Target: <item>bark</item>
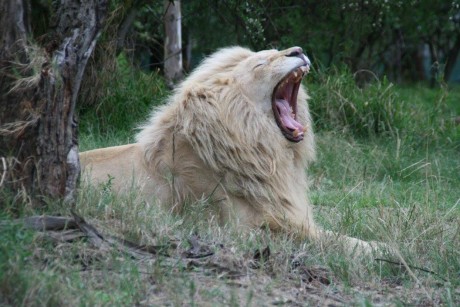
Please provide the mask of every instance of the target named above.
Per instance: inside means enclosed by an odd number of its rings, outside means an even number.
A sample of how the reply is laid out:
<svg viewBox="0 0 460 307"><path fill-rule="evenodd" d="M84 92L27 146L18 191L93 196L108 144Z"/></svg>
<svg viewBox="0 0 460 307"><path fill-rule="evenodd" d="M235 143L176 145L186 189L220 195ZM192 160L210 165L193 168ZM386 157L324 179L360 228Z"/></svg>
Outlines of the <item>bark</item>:
<svg viewBox="0 0 460 307"><path fill-rule="evenodd" d="M27 35L30 29L28 17L30 8L27 2L23 0L12 0L8 1L0 1L0 33L1 37L0 46L0 61L6 59L7 55L11 55L21 53L19 58L25 61L24 53Z"/></svg>
<svg viewBox="0 0 460 307"><path fill-rule="evenodd" d="M46 45L32 48L24 43L17 47L18 39L26 41L22 29L28 28L24 23L25 19L19 16L2 28L2 32L12 31L19 33L16 37L4 41L2 33L2 47L8 51L0 55L2 87L0 109L0 133L2 137L0 144L0 157L6 157L8 168L6 184L13 192L21 192L36 205L44 205L49 200L63 200L70 204L74 204L76 186L80 171L78 155L77 125L75 111L77 98L87 61L93 50L106 14L107 0L80 1L76 0L61 0L56 6L56 18L52 24L54 31L49 33ZM24 8L25 1L15 0L16 7L9 6L3 1L0 20L4 20ZM11 49L26 54L29 70L25 70L18 77L15 56Z"/></svg>
<svg viewBox="0 0 460 307"><path fill-rule="evenodd" d="M165 77L169 86L172 87L175 82L179 81L183 77L182 62L182 48L181 25L181 16L180 1L173 1L165 0L164 4L165 6L165 36L164 59L165 57L164 66Z"/></svg>
<svg viewBox="0 0 460 307"><path fill-rule="evenodd" d="M0 190L0 205L2 204L5 191L4 187L9 187L13 186L16 191L22 190L22 186L27 180L18 169L27 167L31 163L17 156L22 149L22 145L28 138L29 127L37 123L37 118L30 108L33 95L33 90L10 91L20 77L30 77L32 73L28 66L29 60L27 49L27 37L29 33L28 4L26 0L12 0L10 1L0 1L0 157L2 161L0 168L1 181Z"/></svg>

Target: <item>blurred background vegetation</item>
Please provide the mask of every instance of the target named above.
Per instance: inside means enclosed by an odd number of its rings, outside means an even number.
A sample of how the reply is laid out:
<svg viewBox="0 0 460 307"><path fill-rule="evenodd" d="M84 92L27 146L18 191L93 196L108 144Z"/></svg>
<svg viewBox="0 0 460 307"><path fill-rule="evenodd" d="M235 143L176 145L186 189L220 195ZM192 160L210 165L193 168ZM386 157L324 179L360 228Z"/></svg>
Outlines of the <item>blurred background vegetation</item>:
<svg viewBox="0 0 460 307"><path fill-rule="evenodd" d="M331 130L351 133L358 136L388 135L401 137L404 133L416 134L420 143L429 140L436 142L440 140L458 144L458 127L460 108L460 97L457 84L460 80L460 1L441 1L417 0L403 1L389 0L333 1L211 0L181 1L182 51L185 76L207 55L219 48L231 45L243 45L255 50L301 46L313 62L313 71L306 79L312 98L310 104L318 130ZM145 118L152 105L161 104L169 92L163 77L165 31L164 26L165 7L169 1L113 0L110 4L109 17L87 70L80 94L81 131L105 133L126 131L125 140L132 141L132 128ZM31 0L32 31L36 40L45 39L52 16L54 2L49 0Z"/></svg>

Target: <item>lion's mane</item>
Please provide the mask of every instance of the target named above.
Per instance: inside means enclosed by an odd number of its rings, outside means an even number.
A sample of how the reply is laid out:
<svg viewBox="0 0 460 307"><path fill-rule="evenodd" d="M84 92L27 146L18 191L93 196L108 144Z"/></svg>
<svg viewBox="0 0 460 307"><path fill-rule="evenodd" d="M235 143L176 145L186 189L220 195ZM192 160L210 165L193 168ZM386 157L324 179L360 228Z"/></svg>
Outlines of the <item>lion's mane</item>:
<svg viewBox="0 0 460 307"><path fill-rule="evenodd" d="M167 103L154 111L150 119L142 128L137 137L137 143L92 150L79 154L85 177L94 184L106 182L108 177L115 192L123 193L135 187L143 199L150 203L154 201L176 212L183 212L184 206L191 206L192 212L197 204L206 204L205 210L199 212L208 213L219 218L221 224L236 223L240 228L252 229L265 225L275 231L280 230L295 234L297 238L306 238L316 240L334 240L343 243L347 253L373 255L374 249L392 251L386 245L374 242L368 242L315 227L309 200L306 168L315 155L313 131L307 103L308 96L300 83L302 76L308 71L310 63L300 47L294 47L282 51L270 50L255 52L239 47L221 49L205 60L174 92Z"/></svg>
<svg viewBox="0 0 460 307"><path fill-rule="evenodd" d="M143 126L137 137L138 142L144 150L145 164L156 188L155 195L160 201L180 210L184 204L198 199L211 197L218 202L221 219L226 222L226 217L236 205L237 218L251 224L269 223L272 228L286 227L293 223L307 227L314 227L307 195L308 188L305 168L315 155L314 137L307 102L308 96L301 85L298 95L297 119L307 127L303 141L296 143L289 142L280 132L271 112L261 112L259 97L251 97L250 93L258 92L262 93L273 92L273 88L250 88L255 85L240 81L254 76L244 76L253 72L249 69L242 73L237 67L240 63L256 53L244 48L233 47L221 50L205 60L174 92L167 104L154 111L149 122ZM273 77L277 76L277 72L273 70ZM261 101L270 105L272 101Z"/></svg>

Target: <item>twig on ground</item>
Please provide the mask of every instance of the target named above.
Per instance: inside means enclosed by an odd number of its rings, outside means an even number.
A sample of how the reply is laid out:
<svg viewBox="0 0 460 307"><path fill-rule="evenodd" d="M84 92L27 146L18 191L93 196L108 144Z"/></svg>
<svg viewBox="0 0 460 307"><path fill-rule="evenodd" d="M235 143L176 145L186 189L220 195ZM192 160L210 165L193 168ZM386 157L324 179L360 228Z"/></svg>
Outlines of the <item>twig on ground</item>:
<svg viewBox="0 0 460 307"><path fill-rule="evenodd" d="M396 261L388 260L389 259L376 258L375 261L386 262L391 264L398 265L402 267L404 267L407 265L409 268L425 272L436 276L445 282L447 282L447 280L440 276L440 274L435 272L428 269L423 268L407 264L406 265L404 263Z"/></svg>

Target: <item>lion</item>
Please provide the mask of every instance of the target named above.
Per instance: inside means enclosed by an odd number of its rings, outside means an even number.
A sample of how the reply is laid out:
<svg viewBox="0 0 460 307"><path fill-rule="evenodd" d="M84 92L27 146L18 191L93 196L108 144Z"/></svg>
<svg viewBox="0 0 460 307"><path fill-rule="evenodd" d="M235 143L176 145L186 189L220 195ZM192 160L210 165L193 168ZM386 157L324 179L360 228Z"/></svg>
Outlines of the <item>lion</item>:
<svg viewBox="0 0 460 307"><path fill-rule="evenodd" d="M252 229L266 227L275 232L289 232L299 237L316 241L328 238L341 239L352 254L358 251L370 252L373 248L372 243L322 230L316 225L308 195L308 181L306 170L315 157L315 141L312 122L307 102L308 96L302 82L303 77L309 72L311 62L300 47L294 47L284 50L266 50L257 52L241 47L231 47L219 50L207 58L174 90L167 103L154 111L149 121L141 127L134 144L94 150L81 153L80 157L82 165L91 182L105 182L110 175L114 190L122 192L135 184L147 201L155 201L175 212L182 212L185 206L190 206L202 199L209 201L212 213L221 224L236 223L241 229Z"/></svg>

